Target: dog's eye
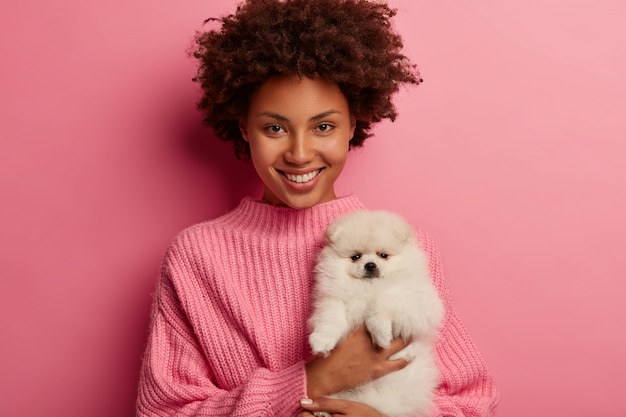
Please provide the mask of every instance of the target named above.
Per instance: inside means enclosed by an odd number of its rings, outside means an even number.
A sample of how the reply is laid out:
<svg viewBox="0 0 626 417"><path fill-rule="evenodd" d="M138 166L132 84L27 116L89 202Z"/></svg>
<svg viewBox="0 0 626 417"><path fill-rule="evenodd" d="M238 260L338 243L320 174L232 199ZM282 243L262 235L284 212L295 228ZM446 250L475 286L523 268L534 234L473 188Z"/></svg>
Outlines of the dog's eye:
<svg viewBox="0 0 626 417"><path fill-rule="evenodd" d="M382 252L378 254L379 257L383 259L386 259L390 256L386 253L382 253Z"/></svg>
<svg viewBox="0 0 626 417"><path fill-rule="evenodd" d="M351 256L352 261L356 261L360 259L362 255L358 253Z"/></svg>

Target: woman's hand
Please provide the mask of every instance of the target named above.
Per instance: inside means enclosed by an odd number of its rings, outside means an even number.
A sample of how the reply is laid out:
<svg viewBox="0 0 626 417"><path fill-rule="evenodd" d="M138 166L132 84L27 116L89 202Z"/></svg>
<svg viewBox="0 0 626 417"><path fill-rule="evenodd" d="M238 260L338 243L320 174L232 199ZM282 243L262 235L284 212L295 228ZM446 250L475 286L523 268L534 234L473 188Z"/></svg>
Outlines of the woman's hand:
<svg viewBox="0 0 626 417"><path fill-rule="evenodd" d="M316 416L315 412L325 412L328 414L318 414L318 416L334 417L339 416L366 417L383 417L380 413L374 409L366 405L350 401L322 397L315 400L315 401L307 399L301 401L301 406L305 411L300 412L296 417L307 417Z"/></svg>
<svg viewBox="0 0 626 417"><path fill-rule="evenodd" d="M384 349L376 346L372 343L371 338L364 326L360 326L352 331L338 346L333 349L327 357L318 356L306 364L308 397L315 400L324 401L331 399L321 399L321 397L358 386L362 384L403 368L408 364L404 359L395 360L389 360L390 356L406 347L411 342L400 339L394 339L389 347Z"/></svg>

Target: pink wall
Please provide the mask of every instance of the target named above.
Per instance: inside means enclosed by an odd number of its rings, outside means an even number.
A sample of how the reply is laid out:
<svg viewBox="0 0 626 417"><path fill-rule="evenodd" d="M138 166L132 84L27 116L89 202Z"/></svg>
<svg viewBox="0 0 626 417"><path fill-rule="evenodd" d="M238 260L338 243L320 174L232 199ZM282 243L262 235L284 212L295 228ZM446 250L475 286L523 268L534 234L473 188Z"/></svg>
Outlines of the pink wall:
<svg viewBox="0 0 626 417"><path fill-rule="evenodd" d="M341 193L356 192L369 206L397 210L432 233L442 246L457 309L502 387L501 417L626 415L623 376L626 372L624 321L626 222L626 110L626 33L623 27L626 4L615 0L450 1L394 1L401 10L397 23L405 38L408 53L420 63L426 83L399 96L400 119L377 128L378 138L353 156L339 185ZM201 145L207 133L199 125L192 63L184 54L203 19L233 9L235 0L183 1L113 0L106 2L24 0L3 3L0 14L0 233L0 324L0 389L4 416L132 416L139 362L147 330L151 293L163 252L172 236L186 225L219 215L259 187L249 167L230 159L230 150L221 144Z"/></svg>

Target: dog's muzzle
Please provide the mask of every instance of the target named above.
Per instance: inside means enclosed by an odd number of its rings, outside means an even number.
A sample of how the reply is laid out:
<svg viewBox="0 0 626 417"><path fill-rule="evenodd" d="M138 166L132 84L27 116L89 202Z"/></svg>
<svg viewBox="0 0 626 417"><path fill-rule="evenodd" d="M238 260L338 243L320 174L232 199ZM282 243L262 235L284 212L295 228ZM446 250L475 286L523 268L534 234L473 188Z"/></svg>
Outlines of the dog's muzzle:
<svg viewBox="0 0 626 417"><path fill-rule="evenodd" d="M379 277L379 271L377 266L376 263L372 262L367 262L364 266L364 271L365 269L363 276L365 278L375 278Z"/></svg>

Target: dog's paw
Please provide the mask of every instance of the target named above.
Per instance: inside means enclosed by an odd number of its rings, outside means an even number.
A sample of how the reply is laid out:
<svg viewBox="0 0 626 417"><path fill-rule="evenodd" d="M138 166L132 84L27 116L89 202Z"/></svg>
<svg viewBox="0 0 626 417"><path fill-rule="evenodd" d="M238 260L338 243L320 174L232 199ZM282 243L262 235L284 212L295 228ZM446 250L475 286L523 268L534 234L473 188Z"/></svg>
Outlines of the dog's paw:
<svg viewBox="0 0 626 417"><path fill-rule="evenodd" d="M417 350L414 345L410 344L407 347L389 357L390 360L394 360L403 359L410 363L410 362L414 360L417 355Z"/></svg>
<svg viewBox="0 0 626 417"><path fill-rule="evenodd" d="M309 337L309 343L313 353L319 355L327 356L333 348L334 349L338 341L325 335L313 331Z"/></svg>
<svg viewBox="0 0 626 417"><path fill-rule="evenodd" d="M392 326L390 321L382 319L379 317L371 317L366 320L365 325L371 336L373 343L378 346L384 348L388 348L392 340Z"/></svg>
<svg viewBox="0 0 626 417"><path fill-rule="evenodd" d="M415 326L408 320L396 320L393 325L393 338L401 338L406 341L416 334Z"/></svg>
<svg viewBox="0 0 626 417"><path fill-rule="evenodd" d="M381 347L382 348L387 348L390 346L392 339L390 334L388 335L381 334L377 333L372 333L371 335L373 343L377 346Z"/></svg>

